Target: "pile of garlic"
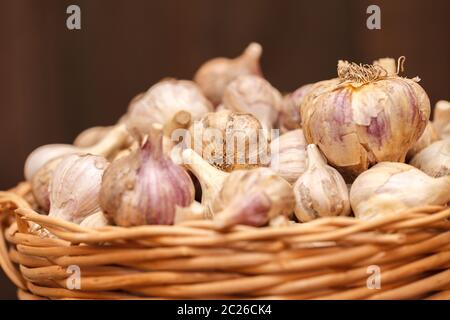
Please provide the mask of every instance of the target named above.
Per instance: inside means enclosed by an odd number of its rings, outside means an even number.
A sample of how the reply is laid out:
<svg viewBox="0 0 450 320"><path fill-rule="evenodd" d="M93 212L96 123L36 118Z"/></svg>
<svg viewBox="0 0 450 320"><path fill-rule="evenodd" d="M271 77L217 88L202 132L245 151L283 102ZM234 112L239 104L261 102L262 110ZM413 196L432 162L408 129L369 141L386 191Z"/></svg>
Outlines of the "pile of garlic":
<svg viewBox="0 0 450 320"><path fill-rule="evenodd" d="M360 219L369 219L423 205L446 205L450 200L450 103L442 100L436 105L433 122L429 120L431 111L429 98L417 78L410 79L398 76L405 60L381 59L370 65L360 65L339 60L336 78L305 85L284 96L263 77L259 63L263 48L254 42L236 59L214 58L200 67L192 80L164 79L132 99L127 111L114 126L89 128L78 136L72 145L53 144L40 147L31 153L25 164L25 179L30 182L38 210L43 214L93 228L114 224L125 227L152 224L170 225L192 220L210 219L219 229L241 224L256 226L278 226L306 222L323 217L352 215Z"/></svg>

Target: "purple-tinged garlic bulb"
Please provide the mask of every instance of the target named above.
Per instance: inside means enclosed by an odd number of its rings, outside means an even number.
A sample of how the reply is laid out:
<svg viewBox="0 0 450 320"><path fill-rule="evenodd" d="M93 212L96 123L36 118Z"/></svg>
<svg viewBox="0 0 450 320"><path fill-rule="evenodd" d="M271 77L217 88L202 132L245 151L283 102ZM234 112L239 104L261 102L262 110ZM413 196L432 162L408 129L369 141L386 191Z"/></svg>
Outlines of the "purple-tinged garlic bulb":
<svg viewBox="0 0 450 320"><path fill-rule="evenodd" d="M109 163L106 159L100 156L88 155L68 155L62 160L54 170L49 188L50 208L49 217L58 218L78 224L90 215L99 211L100 209L98 198L101 186L102 176Z"/></svg>
<svg viewBox="0 0 450 320"><path fill-rule="evenodd" d="M350 182L356 176L376 163L384 161L404 162L408 151L422 134L428 122L430 111L430 102L425 90L417 83L418 79L408 79L391 74L379 65L359 65L345 61L339 61L338 68L339 80L334 79L311 88L301 107L302 126L307 142L318 146L327 159L329 164L339 169Z"/></svg>
<svg viewBox="0 0 450 320"><path fill-rule="evenodd" d="M262 54L262 48L260 44L256 43L251 43L240 56L234 59L219 57L208 61L201 66L194 77L195 82L197 83L207 98L216 106L222 102L224 92L227 86L240 75L261 75L261 71L259 62Z"/></svg>
<svg viewBox="0 0 450 320"><path fill-rule="evenodd" d="M233 111L247 113L254 115L260 122L264 129L268 130L273 128L278 120L280 109L281 111L283 101L281 93L271 85L268 81L261 77L253 75L242 75L237 78L228 85L224 93L223 102L226 108Z"/></svg>
<svg viewBox="0 0 450 320"><path fill-rule="evenodd" d="M301 127L301 115L300 110L301 104L309 89L314 85L308 84L299 88L293 92L285 95L283 98L283 101L281 105L281 110L280 114L279 119L280 128L283 133L291 130L300 129Z"/></svg>
<svg viewBox="0 0 450 320"><path fill-rule="evenodd" d="M257 226L262 226L267 224L270 220L280 216L288 217L293 213L295 204L294 194L291 185L269 168L258 168L247 170L237 170L230 173L223 182L222 187L214 199L212 207L215 214L213 219L218 226L223 227L227 227L238 224Z"/></svg>
<svg viewBox="0 0 450 320"><path fill-rule="evenodd" d="M188 173L181 167L172 162L170 158L164 154L162 142L162 126L154 124L151 129L148 138L139 149L126 156L119 158L112 163L104 174L100 196L100 204L105 215L114 221L117 225L126 227L151 224L170 225L174 223L176 206L185 207L194 202L194 185Z"/></svg>

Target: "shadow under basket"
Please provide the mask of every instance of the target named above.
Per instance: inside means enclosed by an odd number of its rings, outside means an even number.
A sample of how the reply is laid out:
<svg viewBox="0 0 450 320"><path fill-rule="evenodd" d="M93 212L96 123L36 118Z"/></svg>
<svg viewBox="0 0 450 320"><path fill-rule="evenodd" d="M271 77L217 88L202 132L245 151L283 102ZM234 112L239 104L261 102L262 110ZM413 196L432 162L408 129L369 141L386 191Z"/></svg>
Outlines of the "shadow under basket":
<svg viewBox="0 0 450 320"><path fill-rule="evenodd" d="M175 226L146 226L127 228L112 226L94 230L39 214L33 210L34 206L28 183L24 183L7 192L0 192L0 263L5 273L18 288L18 298L23 299L450 299L450 209L439 206L417 208L369 221L362 221L349 217L322 218L311 222L282 227L257 228L245 226L237 226L228 230L217 230L210 221L195 221Z"/></svg>

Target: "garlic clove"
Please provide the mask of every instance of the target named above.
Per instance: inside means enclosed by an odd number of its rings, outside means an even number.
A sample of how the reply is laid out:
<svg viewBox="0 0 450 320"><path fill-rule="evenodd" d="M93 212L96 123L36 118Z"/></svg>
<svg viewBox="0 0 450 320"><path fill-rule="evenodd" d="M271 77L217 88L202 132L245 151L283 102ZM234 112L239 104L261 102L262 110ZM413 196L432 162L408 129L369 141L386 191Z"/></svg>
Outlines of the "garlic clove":
<svg viewBox="0 0 450 320"><path fill-rule="evenodd" d="M399 212L411 208L427 205L443 205L450 201L450 176L445 176L438 178L434 178L414 167L404 163L386 162L382 162L364 172L355 180L350 191L350 200L353 211L356 217L360 219L367 220L380 216L391 213Z"/></svg>
<svg viewBox="0 0 450 320"><path fill-rule="evenodd" d="M52 144L39 147L32 152L27 158L24 168L24 174L27 181L31 181L33 177L39 169L49 161L61 156L73 154L90 154L108 157L124 146L129 138L129 134L124 124L118 124L105 135L104 138L94 145L86 148L79 148L71 145L61 144Z"/></svg>
<svg viewBox="0 0 450 320"><path fill-rule="evenodd" d="M201 203L205 208L207 215L212 215L213 211L212 208L213 202L218 193L221 189L224 181L228 176L229 174L213 167L192 149L187 149L182 152L182 159L185 166L196 176L200 183L202 191L202 198Z"/></svg>
<svg viewBox="0 0 450 320"><path fill-rule="evenodd" d="M170 225L174 223L176 206L188 206L194 199L194 187L191 179L186 171L181 167L173 163L163 151L163 127L158 124L153 124L147 139L138 150L116 160L109 166L104 175L99 198L101 207L104 213L118 225L123 227L152 224Z"/></svg>
<svg viewBox="0 0 450 320"><path fill-rule="evenodd" d="M50 144L39 147L32 152L27 158L25 163L24 172L25 179L28 181L31 181L33 177L39 169L43 166L48 162L58 157L78 152L76 151L79 149L71 145L61 144Z"/></svg>
<svg viewBox="0 0 450 320"><path fill-rule="evenodd" d="M276 172L280 176L292 184L306 171L307 154L306 149L307 144L301 129L290 131L273 140L270 145L271 149L271 157L270 168Z"/></svg>
<svg viewBox="0 0 450 320"><path fill-rule="evenodd" d="M261 75L259 61L262 54L262 48L260 44L256 43L251 43L245 50L242 55L234 59L222 58L222 57L213 59L208 61L201 66L194 76L194 80L199 86L207 98L216 106L220 104L225 90L229 83L241 75L253 74L254 75Z"/></svg>
<svg viewBox="0 0 450 320"><path fill-rule="evenodd" d="M95 126L97 127L92 127L85 130L78 135L74 141L73 146L81 148L90 147L94 145L104 138L106 134L112 130L113 126Z"/></svg>
<svg viewBox="0 0 450 320"><path fill-rule="evenodd" d="M281 111L279 117L280 128L282 132L286 132L290 130L301 129L301 119L300 108L304 98L308 92L313 86L312 84L308 84L299 88L293 92L288 94L284 96L281 106Z"/></svg>
<svg viewBox="0 0 450 320"><path fill-rule="evenodd" d="M100 210L99 206L98 197L100 190L103 173L109 164L105 158L99 156L89 155L67 155L55 169L54 169L49 188L50 200L50 209L49 216L76 223L80 223L88 216Z"/></svg>
<svg viewBox="0 0 450 320"><path fill-rule="evenodd" d="M433 143L421 151L411 160L410 164L415 167L419 169L432 177L442 177L450 174L450 137L449 139L441 140Z"/></svg>
<svg viewBox="0 0 450 320"><path fill-rule="evenodd" d="M432 123L430 122L429 121L423 133L416 143L413 146L408 152L407 155L407 159L411 159L412 158L421 151L430 145L434 142L438 140L438 136L436 131Z"/></svg>
<svg viewBox="0 0 450 320"><path fill-rule="evenodd" d="M212 211L217 214L217 218L221 225L226 221L227 226L233 223L238 223L254 225L264 225L270 220L281 215L286 216L290 216L294 210L295 200L291 185L287 181L280 177L272 170L268 168L258 168L247 170L237 170L230 173L224 181L220 190L216 195L213 202Z"/></svg>
<svg viewBox="0 0 450 320"><path fill-rule="evenodd" d="M80 223L80 226L88 228L101 228L109 225L109 222L107 218L103 213L104 212L99 211L88 216Z"/></svg>
<svg viewBox="0 0 450 320"><path fill-rule="evenodd" d="M185 207L180 207L178 206L176 207L175 220L174 224L180 224L187 221L202 220L206 220L211 219L211 215L210 217L206 212L205 207L200 203L196 201L193 201L189 206Z"/></svg>
<svg viewBox="0 0 450 320"><path fill-rule="evenodd" d="M296 200L295 215L302 222L306 222L320 217L331 216L348 216L351 212L349 198L349 194L346 183L337 170L327 164L327 163L315 144L307 145L307 150L308 162L306 171L301 175L295 183L293 188Z"/></svg>
<svg viewBox="0 0 450 320"><path fill-rule="evenodd" d="M260 122L264 129L268 130L274 127L278 119L282 106L282 97L280 92L276 89L266 80L261 77L253 75L242 75L237 78L228 85L224 93L223 102L227 109L237 112L249 113L255 116Z"/></svg>
<svg viewBox="0 0 450 320"><path fill-rule="evenodd" d="M438 134L441 139L445 139L450 138L450 102L442 100L438 101L434 109L433 124Z"/></svg>
<svg viewBox="0 0 450 320"><path fill-rule="evenodd" d="M66 156L62 156L51 160L48 162L38 170L31 180L31 190L33 194L35 201L44 212L49 213L50 207L49 188L53 173L56 168L62 161Z"/></svg>
<svg viewBox="0 0 450 320"><path fill-rule="evenodd" d="M373 65L377 65L382 67L387 73L387 75L392 76L398 75L397 74L397 69L396 60L393 58L381 58L379 59L374 61L373 64Z"/></svg>
<svg viewBox="0 0 450 320"><path fill-rule="evenodd" d="M257 190L257 191L248 193L244 196L239 196L232 200L230 204L224 209L216 214L214 218L214 224L219 228L228 228L235 225L239 225L262 226L267 224L269 220L269 215L272 205L270 199L263 190Z"/></svg>

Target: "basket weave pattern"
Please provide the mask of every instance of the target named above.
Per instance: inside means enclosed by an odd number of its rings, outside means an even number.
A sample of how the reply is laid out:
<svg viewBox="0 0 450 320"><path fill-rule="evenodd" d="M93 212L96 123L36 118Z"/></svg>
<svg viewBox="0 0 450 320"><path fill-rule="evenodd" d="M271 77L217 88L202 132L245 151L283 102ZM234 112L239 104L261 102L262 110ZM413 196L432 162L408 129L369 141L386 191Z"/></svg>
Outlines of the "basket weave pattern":
<svg viewBox="0 0 450 320"><path fill-rule="evenodd" d="M39 214L33 210L33 203L28 184L22 184L8 192L0 192L0 262L4 271L19 289L18 296L23 299L218 299L450 299L450 209L438 206L423 207L366 222L348 217L331 217L291 226L258 228L238 226L228 230L217 230L210 221L197 221L175 226L147 226L128 228L112 226L94 230ZM81 289L68 290L67 283L69 266L78 266L81 272ZM371 275L368 271L371 266L377 266L381 273L381 288L369 288L367 281Z"/></svg>

